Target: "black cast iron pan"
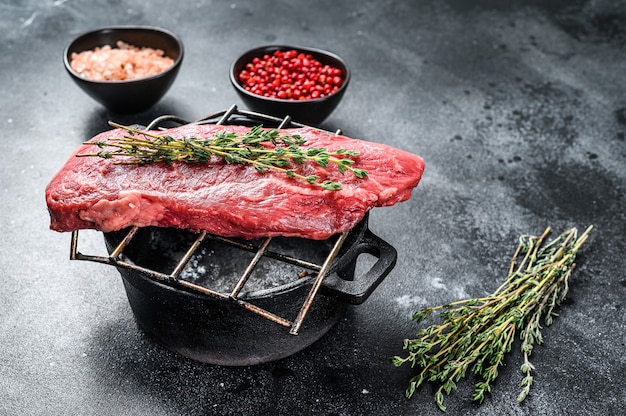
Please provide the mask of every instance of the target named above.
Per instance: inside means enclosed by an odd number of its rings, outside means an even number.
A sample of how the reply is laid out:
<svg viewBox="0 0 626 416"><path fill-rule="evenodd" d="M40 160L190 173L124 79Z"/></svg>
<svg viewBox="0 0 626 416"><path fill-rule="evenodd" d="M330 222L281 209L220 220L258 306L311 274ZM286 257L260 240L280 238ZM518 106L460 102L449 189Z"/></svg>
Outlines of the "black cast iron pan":
<svg viewBox="0 0 626 416"><path fill-rule="evenodd" d="M151 337L171 350L198 361L229 366L251 365L280 359L302 350L323 336L342 316L348 304L361 304L395 266L397 254L395 249L370 231L367 216L349 233L323 282L319 295L315 298L297 335L293 335L284 327L242 308L234 303L189 290L172 282L156 280L151 276L141 271L118 266L134 316L140 327ZM261 286L248 283L240 298L288 319L294 318L309 293L315 274L270 259L261 264L249 281L261 282ZM123 253L127 261L152 270L162 271L170 268L178 261L177 256L196 236L185 230L147 227L139 230ZM247 254L210 239L202 243L197 256L192 257L182 275L184 279L215 289L228 292ZM334 239L322 241L292 238L274 238L271 243L273 252L285 251L290 256L307 255L306 261L316 262L325 257ZM103 234L110 253L126 235L125 231ZM272 286L262 285L270 281Z"/></svg>

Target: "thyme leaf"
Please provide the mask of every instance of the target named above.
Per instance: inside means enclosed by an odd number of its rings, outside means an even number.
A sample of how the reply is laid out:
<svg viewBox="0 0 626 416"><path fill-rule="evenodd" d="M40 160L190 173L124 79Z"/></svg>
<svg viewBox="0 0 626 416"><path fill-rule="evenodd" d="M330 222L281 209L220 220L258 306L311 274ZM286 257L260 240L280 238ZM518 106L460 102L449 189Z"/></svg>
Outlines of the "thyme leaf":
<svg viewBox="0 0 626 416"><path fill-rule="evenodd" d="M524 377L521 383L522 390L516 400L521 403L528 395L533 382L532 373L535 369L529 359L535 344L543 344L541 321L546 326L551 325L555 307L564 300L568 289L568 280L574 268L576 255L592 229L591 225L579 238L576 228L570 229L549 242L544 241L551 230L546 229L541 236L522 235L512 259L506 281L492 294L486 297L458 301L434 307L423 308L414 314L413 319L419 324L438 310L441 322L419 329L415 339L405 339L403 345L408 355L392 357L392 365L399 366L408 363L418 372L410 380L405 394L409 399L424 382L429 381L439 385L435 393L435 402L441 411L445 411L444 398L456 389L456 383L465 376L468 369L483 380L476 383L471 400L482 403L490 391L506 354L510 352L515 336L519 332L523 362L520 369Z"/></svg>
<svg viewBox="0 0 626 416"><path fill-rule="evenodd" d="M360 155L358 151L346 149L331 151L324 148L305 148L306 139L296 134L282 134L276 129L265 129L261 126L255 126L243 134L225 131L216 132L213 138L205 139L190 137L177 139L167 135L160 135L132 127L109 122L111 126L125 130L126 135L101 141L83 143L96 146L102 150L92 153L76 155L79 157L98 157L106 159L123 158L115 164L131 164L142 165L154 163L163 163L170 165L174 162L181 162L190 164L207 163L214 157L218 157L228 164L248 164L253 166L257 172L262 174L270 170L281 172L291 179L297 179L326 190L336 191L343 189L340 182L326 180L321 182L317 175L303 175L297 172L297 167L311 161L321 167L326 168L330 165L335 165L340 173L350 172L357 178L365 180L368 176L367 170L352 167L354 160L350 158Z"/></svg>

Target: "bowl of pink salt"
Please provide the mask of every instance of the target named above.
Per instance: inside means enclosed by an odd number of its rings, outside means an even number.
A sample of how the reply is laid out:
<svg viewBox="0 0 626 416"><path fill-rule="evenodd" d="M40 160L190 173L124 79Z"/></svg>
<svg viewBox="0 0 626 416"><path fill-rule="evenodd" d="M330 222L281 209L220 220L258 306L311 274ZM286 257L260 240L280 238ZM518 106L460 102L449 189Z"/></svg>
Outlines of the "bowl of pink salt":
<svg viewBox="0 0 626 416"><path fill-rule="evenodd" d="M175 81L182 63L184 54L183 43L177 35L165 29L147 26L118 26L98 29L82 34L69 43L64 52L63 58L66 70L77 85L92 98L114 113L137 113L147 110L161 100Z"/></svg>

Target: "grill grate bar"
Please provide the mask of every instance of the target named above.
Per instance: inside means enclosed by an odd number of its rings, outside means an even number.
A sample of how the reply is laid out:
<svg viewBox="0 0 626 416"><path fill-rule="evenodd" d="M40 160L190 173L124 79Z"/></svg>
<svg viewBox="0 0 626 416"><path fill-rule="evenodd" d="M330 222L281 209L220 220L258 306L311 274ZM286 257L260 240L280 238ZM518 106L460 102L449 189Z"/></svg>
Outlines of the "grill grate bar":
<svg viewBox="0 0 626 416"><path fill-rule="evenodd" d="M204 240L207 234L206 232L201 232L187 251L183 256L172 273L172 277L175 279L178 279L178 277L188 262L195 253L200 245Z"/></svg>
<svg viewBox="0 0 626 416"><path fill-rule="evenodd" d="M321 266L315 263L312 263L305 260L286 255L283 253L277 252L270 250L266 250L264 253L265 257L271 258L286 263L316 271L321 270ZM209 234L208 237L215 240L222 242L246 251L253 252L257 252L257 247L251 244L243 243L235 240L213 235Z"/></svg>
<svg viewBox="0 0 626 416"><path fill-rule="evenodd" d="M302 323L312 304L313 300L322 284L323 280L326 276L334 259L339 252L348 235L348 232L344 232L339 237L323 264L303 305L299 313L290 330L291 334L295 335L297 334Z"/></svg>
<svg viewBox="0 0 626 416"><path fill-rule="evenodd" d="M237 283L230 296L233 298L237 298L237 297L254 270L254 269L263 256L265 251L272 240L272 239L268 237L264 240L262 245L260 246L255 255L246 268L243 273L240 279Z"/></svg>

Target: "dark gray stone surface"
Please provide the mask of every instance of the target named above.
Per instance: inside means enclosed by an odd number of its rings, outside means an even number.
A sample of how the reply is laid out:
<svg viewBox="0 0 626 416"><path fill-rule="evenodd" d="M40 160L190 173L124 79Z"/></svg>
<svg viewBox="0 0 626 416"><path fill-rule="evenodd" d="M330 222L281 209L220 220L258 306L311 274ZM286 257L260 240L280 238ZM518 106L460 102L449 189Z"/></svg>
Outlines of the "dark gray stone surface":
<svg viewBox="0 0 626 416"><path fill-rule="evenodd" d="M552 326L544 329L545 344L534 349L535 385L526 401L518 405L520 352L511 352L492 391L481 407L470 402L471 377L446 400L449 414L503 415L616 415L626 406L626 322L623 305L626 294L626 65L626 8L621 1L361 1L268 2L74 1L36 2L0 2L0 183L1 187L0 326L0 414L89 414L150 415L207 414L438 415L429 385L408 401L402 396L412 370L390 366L389 357L402 353L402 340L417 332L410 315L419 308L490 293L501 284L519 234L596 226L571 279L569 296ZM144 123L161 114L176 114L192 120L239 103L226 74L237 53L265 43L292 43L329 49L343 56L353 68L353 79L343 102L321 127L343 130L349 136L387 143L422 155L428 167L411 201L371 213L371 229L399 250L398 265L366 303L350 308L344 319L324 338L298 355L256 367L228 368L197 363L171 353L148 339L135 325L118 273L108 266L68 260L70 236L49 231L43 189L79 142L107 128L107 120ZM172 29L184 39L187 55L178 79L166 97L150 111L132 116L110 114L80 91L63 71L62 50L75 35L99 26L144 23ZM102 252L102 238L85 233L82 252Z"/></svg>

